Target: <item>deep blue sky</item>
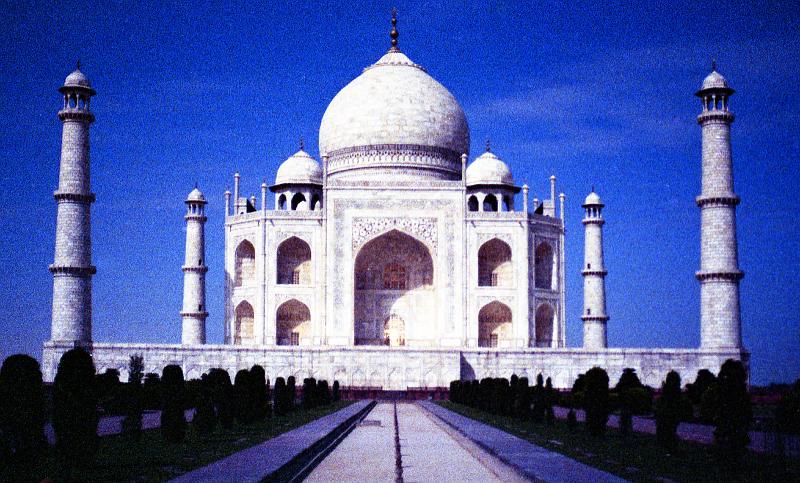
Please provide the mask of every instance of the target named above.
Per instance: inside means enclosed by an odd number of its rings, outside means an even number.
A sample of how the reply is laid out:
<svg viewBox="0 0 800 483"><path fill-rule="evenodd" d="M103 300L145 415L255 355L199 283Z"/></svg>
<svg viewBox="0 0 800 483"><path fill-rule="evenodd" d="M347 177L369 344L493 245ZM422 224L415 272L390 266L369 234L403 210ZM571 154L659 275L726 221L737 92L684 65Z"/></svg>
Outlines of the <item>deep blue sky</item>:
<svg viewBox="0 0 800 483"><path fill-rule="evenodd" d="M743 200L738 211L740 263L746 275L740 287L744 342L752 353L752 382L789 381L800 376L800 299L797 295L800 195L797 184L800 66L800 7L794 2L706 2L607 5L603 2L505 3L471 2L447 4L398 1L401 49L453 92L465 109L472 132L472 160L490 137L494 151L511 166L517 183L529 183L532 193L544 198L550 173L567 196L567 345L581 345L582 200L594 183L607 206L605 228L610 345L620 347L695 347L699 342L699 286L693 275L699 265L699 212L693 201L700 184L700 130L695 120L700 104L693 95L714 59L737 92L731 101L736 190ZM209 340L222 341L223 277L223 192L239 169L245 194L256 193L263 177L271 183L279 163L296 150L300 135L316 158L319 120L335 93L387 50L390 3L374 2L355 8L344 4L199 6L121 3L48 3L3 2L4 19L0 26L0 211L0 355L24 351L40 357L42 341L49 339L52 283L47 267L52 262L60 133L58 88L79 57L98 94L92 105L98 120L92 128L92 184L98 200L92 210L94 254L94 336L97 341L179 342L185 198L197 179L210 200L207 232Z"/></svg>

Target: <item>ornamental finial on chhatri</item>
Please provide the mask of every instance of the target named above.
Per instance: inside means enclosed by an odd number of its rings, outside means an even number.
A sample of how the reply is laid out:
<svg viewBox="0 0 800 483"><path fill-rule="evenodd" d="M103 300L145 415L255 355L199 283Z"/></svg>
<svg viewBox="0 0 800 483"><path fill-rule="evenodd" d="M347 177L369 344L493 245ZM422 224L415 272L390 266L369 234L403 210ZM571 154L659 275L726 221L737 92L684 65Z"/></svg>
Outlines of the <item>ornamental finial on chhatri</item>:
<svg viewBox="0 0 800 483"><path fill-rule="evenodd" d="M299 139L299 148L302 152L304 149L304 140L302 136Z"/></svg>
<svg viewBox="0 0 800 483"><path fill-rule="evenodd" d="M399 52L399 48L397 47L398 43L399 32L396 27L397 23L397 9L393 7L392 12L392 19L391 17L392 28L390 32L391 43L391 47L390 51Z"/></svg>
<svg viewBox="0 0 800 483"><path fill-rule="evenodd" d="M490 140L488 137L486 140L486 152L491 152L491 149Z"/></svg>
<svg viewBox="0 0 800 483"><path fill-rule="evenodd" d="M714 59L712 59L712 71L716 71L717 66L716 64L716 60Z"/></svg>

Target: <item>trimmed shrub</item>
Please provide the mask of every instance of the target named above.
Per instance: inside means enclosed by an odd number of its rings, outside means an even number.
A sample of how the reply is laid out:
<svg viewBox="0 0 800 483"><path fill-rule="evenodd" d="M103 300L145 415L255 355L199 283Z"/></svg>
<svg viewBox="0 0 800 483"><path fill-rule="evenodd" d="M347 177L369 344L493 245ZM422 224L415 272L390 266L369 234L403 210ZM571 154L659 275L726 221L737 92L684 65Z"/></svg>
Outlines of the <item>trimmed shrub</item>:
<svg viewBox="0 0 800 483"><path fill-rule="evenodd" d="M258 365L254 365L250 370L251 396L253 413L252 420L257 421L263 421L269 415L269 402L268 387L265 372L262 366Z"/></svg>
<svg viewBox="0 0 800 483"><path fill-rule="evenodd" d="M544 385L544 380L541 372L536 379L536 386L534 387L532 392L533 396L533 421L538 422L544 421L546 414L545 392Z"/></svg>
<svg viewBox="0 0 800 483"><path fill-rule="evenodd" d="M718 376L719 402L719 410L716 416L714 436L720 462L727 470L735 470L739 468L749 442L748 430L752 417L752 408L746 382L746 372L741 362L729 359L723 365Z"/></svg>
<svg viewBox="0 0 800 483"><path fill-rule="evenodd" d="M609 391L608 389L609 379L606 371L598 367L594 367L585 373L585 386L584 406L586 413L586 423L587 429L592 436L602 436L605 432L607 423L609 408Z"/></svg>
<svg viewBox="0 0 800 483"><path fill-rule="evenodd" d="M183 373L181 367L177 365L169 365L164 368L161 380L162 408L160 420L161 430L162 434L167 442L176 443L183 441L185 434L186 421L184 412L185 408L186 393Z"/></svg>
<svg viewBox="0 0 800 483"><path fill-rule="evenodd" d="M340 386L338 380L334 380L332 388L332 398L333 402L338 402L340 399Z"/></svg>
<svg viewBox="0 0 800 483"><path fill-rule="evenodd" d="M210 434L215 430L217 423L217 419L214 408L213 395L213 391L209 376L205 373L201 379L201 383L196 398L196 409L192 424L196 432L202 436L206 436Z"/></svg>
<svg viewBox="0 0 800 483"><path fill-rule="evenodd" d="M98 444L97 427L98 423L97 398L94 386L95 368L91 357L83 348L75 348L65 353L60 360L53 387L53 412L52 423L56 438L56 448L60 466L65 471L64 479L69 480L74 469L88 467L94 460Z"/></svg>
<svg viewBox="0 0 800 483"><path fill-rule="evenodd" d="M313 378L306 378L303 380L302 393L302 406L306 411L315 407L319 404L317 398L317 381Z"/></svg>
<svg viewBox="0 0 800 483"><path fill-rule="evenodd" d="M143 394L142 383L144 368L143 357L139 355L130 356L129 363L129 377L125 392L125 398L124 409L125 417L122 424L124 434L129 437L136 440L140 439L142 428Z"/></svg>
<svg viewBox="0 0 800 483"><path fill-rule="evenodd" d="M555 403L556 395L555 391L552 385L552 381L550 377L548 377L545 382L544 397L545 418L546 422L550 425L554 424L555 418L553 407Z"/></svg>
<svg viewBox="0 0 800 483"><path fill-rule="evenodd" d="M294 376L289 376L286 381L286 405L287 411L291 411L295 409L296 403L296 380Z"/></svg>
<svg viewBox="0 0 800 483"><path fill-rule="evenodd" d="M47 446L44 434L45 414L45 407L42 377L38 362L30 356L18 354L7 357L0 369L0 456L8 465L10 473L21 480L30 479L29 471L45 453Z"/></svg>
<svg viewBox="0 0 800 483"><path fill-rule="evenodd" d="M252 420L253 415L251 393L252 395L252 387L250 377L250 372L246 369L242 369L237 372L234 381L234 418L241 424L249 424Z"/></svg>
<svg viewBox="0 0 800 483"><path fill-rule="evenodd" d="M287 389L285 381L283 377L278 377L275 384L274 391L274 409L276 415L284 415L288 412L287 395Z"/></svg>
<svg viewBox="0 0 800 483"><path fill-rule="evenodd" d="M329 405L331 402L331 394L329 386L327 380L322 380L317 382L317 400L318 404L325 405Z"/></svg>
<svg viewBox="0 0 800 483"><path fill-rule="evenodd" d="M670 371L667 375L661 389L661 395L656 404L655 414L656 416L656 434L658 443L665 448L673 452L676 447L677 443L677 428L680 422L683 408L681 389L681 382L679 374L674 371Z"/></svg>
<svg viewBox="0 0 800 483"><path fill-rule="evenodd" d="M529 386L529 381L527 377L523 377L519 379L518 383L519 411L518 416L523 419L530 419L531 415L531 389Z"/></svg>
<svg viewBox="0 0 800 483"><path fill-rule="evenodd" d="M209 371L207 378L210 387L212 400L219 423L223 428L228 429L233 426L234 416L234 403L233 386L231 383L230 376L226 370L218 368L214 368Z"/></svg>
<svg viewBox="0 0 800 483"><path fill-rule="evenodd" d="M794 384L789 392L783 396L776 411L776 420L777 426L782 433L800 434L800 378Z"/></svg>
<svg viewBox="0 0 800 483"><path fill-rule="evenodd" d="M701 404L703 396L709 388L716 385L717 379L713 373L707 369L702 369L698 371L695 381L692 383L687 384L687 393L692 403L696 405Z"/></svg>

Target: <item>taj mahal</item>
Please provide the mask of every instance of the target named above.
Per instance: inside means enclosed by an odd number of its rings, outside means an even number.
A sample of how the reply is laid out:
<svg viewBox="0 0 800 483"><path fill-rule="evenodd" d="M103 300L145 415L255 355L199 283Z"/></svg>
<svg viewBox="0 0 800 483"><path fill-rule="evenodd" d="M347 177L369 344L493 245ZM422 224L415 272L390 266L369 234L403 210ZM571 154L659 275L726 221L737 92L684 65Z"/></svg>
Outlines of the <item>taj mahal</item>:
<svg viewBox="0 0 800 483"><path fill-rule="evenodd" d="M297 152L281 163L273 184L261 183L259 197L242 195L249 181L233 173L233 192L225 191L224 254L205 255L206 196L196 187L185 200L186 236L182 311L175 315L175 344L94 342L92 335L92 266L90 210L95 198L90 186L89 130L96 117L90 107L95 91L79 66L58 89L64 100L58 115L63 124L59 182L55 195L57 213L51 338L43 346L44 379L52 380L62 353L78 345L90 349L98 370L117 369L126 380L130 355L143 355L146 372L159 372L166 364L179 364L189 380L219 366L231 373L260 363L272 381L276 376L338 380L343 386L391 389L446 387L453 379L545 375L558 387L569 387L578 375L596 365L605 368L614 382L626 367L636 368L643 383L657 387L671 369L690 379L701 368L716 370L727 358L749 361L742 345L735 212L739 199L733 190L729 100L734 91L714 67L697 92L702 141L700 193L696 200L701 214L701 263L696 275L701 287L700 346L696 348L609 348L605 328L612 321L606 309L604 280L608 272L603 259L604 203L593 189L583 201L584 260L565 261L565 195L557 194L556 177L543 172L540 183L549 187L548 199L535 199L488 142L483 153L471 156L469 123L458 100L429 73L400 50L394 17L389 50L337 93L324 112L319 129L319 160L313 158L301 143ZM224 343L206 343L206 279L209 263L226 274L224 296ZM584 275L582 320L566 320L565 277L567 267ZM583 347L569 347L565 335L566 323L583 323Z"/></svg>

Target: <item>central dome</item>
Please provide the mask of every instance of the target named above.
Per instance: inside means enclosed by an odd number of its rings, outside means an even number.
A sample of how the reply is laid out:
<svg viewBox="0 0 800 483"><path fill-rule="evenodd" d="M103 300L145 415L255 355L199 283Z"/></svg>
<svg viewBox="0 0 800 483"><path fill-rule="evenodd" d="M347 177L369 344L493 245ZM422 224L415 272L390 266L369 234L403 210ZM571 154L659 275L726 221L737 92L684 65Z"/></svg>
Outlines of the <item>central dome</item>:
<svg viewBox="0 0 800 483"><path fill-rule="evenodd" d="M454 96L442 85L397 49L392 49L339 92L329 105L322 119L319 134L319 149L322 156L328 156L328 179L343 179L364 181L394 179L438 179L453 180L461 178L461 155L469 152L469 130L464 112Z"/></svg>

